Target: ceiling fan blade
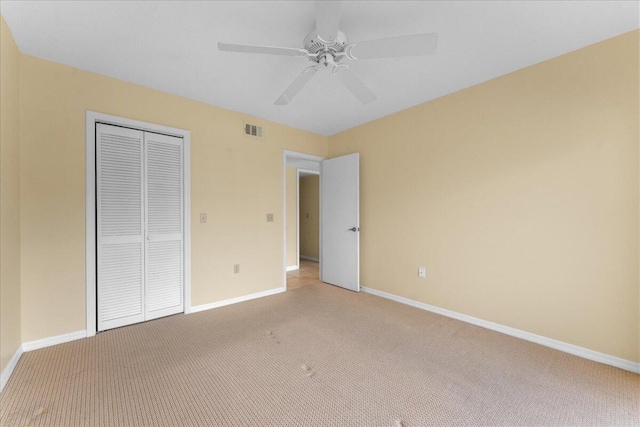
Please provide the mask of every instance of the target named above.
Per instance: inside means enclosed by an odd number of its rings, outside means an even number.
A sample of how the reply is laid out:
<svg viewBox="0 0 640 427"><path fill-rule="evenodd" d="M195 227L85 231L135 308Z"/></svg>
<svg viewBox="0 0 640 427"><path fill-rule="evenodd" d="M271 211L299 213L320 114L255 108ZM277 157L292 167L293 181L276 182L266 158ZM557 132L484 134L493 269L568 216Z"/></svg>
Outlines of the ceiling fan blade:
<svg viewBox="0 0 640 427"><path fill-rule="evenodd" d="M336 39L339 28L341 9L341 1L321 0L315 0L316 24L316 30L319 37L326 42L334 41Z"/></svg>
<svg viewBox="0 0 640 427"><path fill-rule="evenodd" d="M293 82L275 102L275 105L285 105L289 103L295 96L311 79L315 75L319 68L317 65L314 65L305 69Z"/></svg>
<svg viewBox="0 0 640 427"><path fill-rule="evenodd" d="M340 78L342 82L353 95L363 104L367 104L376 100L377 98L373 92L368 88L364 84L352 71L350 68L341 66L337 71L337 74Z"/></svg>
<svg viewBox="0 0 640 427"><path fill-rule="evenodd" d="M360 42L354 43L347 47L348 56L352 59L367 59L397 57L429 55L435 53L438 41L438 33L427 33L425 34L420 34Z"/></svg>
<svg viewBox="0 0 640 427"><path fill-rule="evenodd" d="M221 51L226 51L248 53L266 54L290 56L306 56L307 50L295 48L277 47L265 46L247 45L223 43L219 42L217 47Z"/></svg>

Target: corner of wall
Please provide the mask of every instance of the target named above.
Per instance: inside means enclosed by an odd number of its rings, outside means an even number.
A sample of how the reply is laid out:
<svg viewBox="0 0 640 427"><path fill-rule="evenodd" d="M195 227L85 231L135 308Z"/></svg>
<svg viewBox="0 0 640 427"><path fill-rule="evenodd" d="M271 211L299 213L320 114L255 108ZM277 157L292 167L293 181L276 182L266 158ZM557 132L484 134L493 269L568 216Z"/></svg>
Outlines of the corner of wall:
<svg viewBox="0 0 640 427"><path fill-rule="evenodd" d="M4 17L0 14L0 120L2 124L0 134L0 192L1 204L0 227L1 231L0 244L0 368L2 372L0 386L1 390L11 374L21 355L22 323L21 314L21 267L20 174L20 59L21 55Z"/></svg>

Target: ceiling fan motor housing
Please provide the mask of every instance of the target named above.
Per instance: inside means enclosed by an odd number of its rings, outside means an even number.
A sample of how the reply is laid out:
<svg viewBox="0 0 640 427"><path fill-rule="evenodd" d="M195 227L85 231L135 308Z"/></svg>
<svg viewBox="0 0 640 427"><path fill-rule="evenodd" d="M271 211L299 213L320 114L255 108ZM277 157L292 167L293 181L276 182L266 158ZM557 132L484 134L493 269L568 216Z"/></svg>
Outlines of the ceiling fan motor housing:
<svg viewBox="0 0 640 427"><path fill-rule="evenodd" d="M425 55L434 53L437 45L438 37L437 33L428 33L361 41L356 44L350 44L345 34L339 30L341 10L341 1L315 0L316 21L315 30L306 35L303 41L303 48L232 44L218 42L218 49L224 51L277 55L302 58L307 57L313 64L302 71L276 101L275 105L286 105L312 78L322 66L332 71L352 94L364 105L376 100L376 96L356 75L349 66L341 59L345 57L350 60L370 59Z"/></svg>
<svg viewBox="0 0 640 427"><path fill-rule="evenodd" d="M346 36L342 31L338 31L337 35L335 40L326 43L318 36L317 31L314 30L305 37L303 44L305 49L314 56L309 56L309 60L316 63L323 63L326 67L327 63L339 62L344 55L340 55L336 56L336 53L343 53L348 43L348 40ZM328 61L327 54L332 58ZM313 54L319 54L316 56Z"/></svg>

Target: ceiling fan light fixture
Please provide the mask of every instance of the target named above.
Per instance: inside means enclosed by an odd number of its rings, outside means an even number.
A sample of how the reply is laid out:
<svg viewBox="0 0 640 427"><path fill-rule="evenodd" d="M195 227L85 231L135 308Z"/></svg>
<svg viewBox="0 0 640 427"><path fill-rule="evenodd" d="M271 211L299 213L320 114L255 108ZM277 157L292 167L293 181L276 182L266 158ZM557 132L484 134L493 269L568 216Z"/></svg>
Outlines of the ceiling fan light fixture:
<svg viewBox="0 0 640 427"><path fill-rule="evenodd" d="M330 42L326 42L320 37L316 31L311 31L305 38L303 42L303 47L309 54L309 60L313 62L319 63L320 61L319 57L325 54L332 53L335 59L339 60L344 55L341 55L348 43L348 40L346 36L342 31L338 31L335 40Z"/></svg>
<svg viewBox="0 0 640 427"><path fill-rule="evenodd" d="M350 60L386 58L427 55L435 53L439 36L435 33L428 33L365 41L349 44L347 37L339 28L341 1L327 1L317 0L315 4L316 16L316 29L308 34L303 41L303 48L286 48L266 46L258 46L218 43L219 50L249 53L271 54L284 56L307 57L314 65L304 70L275 102L276 105L286 105L309 81L317 71L321 65L327 68L331 67L334 75L338 75L345 86L363 105L375 101L376 97L352 71L347 65L338 63L345 57ZM352 51L356 47L356 54Z"/></svg>

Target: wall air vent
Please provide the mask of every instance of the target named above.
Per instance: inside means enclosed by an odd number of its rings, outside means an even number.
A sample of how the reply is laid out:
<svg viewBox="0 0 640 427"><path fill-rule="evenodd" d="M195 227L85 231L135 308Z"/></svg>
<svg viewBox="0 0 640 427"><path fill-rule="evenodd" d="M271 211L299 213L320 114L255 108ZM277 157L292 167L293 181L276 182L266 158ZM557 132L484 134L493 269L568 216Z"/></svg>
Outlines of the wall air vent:
<svg viewBox="0 0 640 427"><path fill-rule="evenodd" d="M263 139L263 128L260 126L248 123L244 123L244 134L247 136Z"/></svg>

